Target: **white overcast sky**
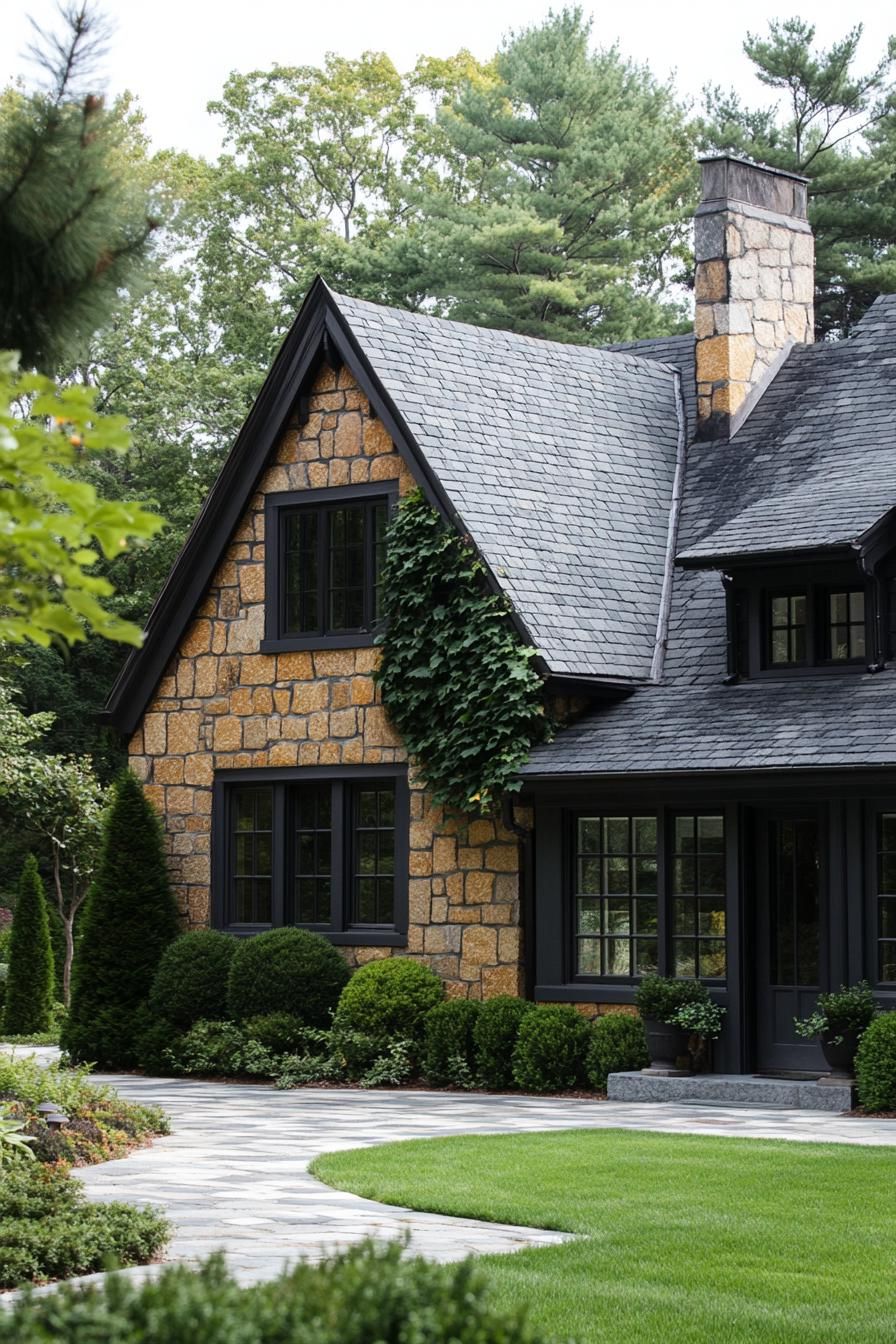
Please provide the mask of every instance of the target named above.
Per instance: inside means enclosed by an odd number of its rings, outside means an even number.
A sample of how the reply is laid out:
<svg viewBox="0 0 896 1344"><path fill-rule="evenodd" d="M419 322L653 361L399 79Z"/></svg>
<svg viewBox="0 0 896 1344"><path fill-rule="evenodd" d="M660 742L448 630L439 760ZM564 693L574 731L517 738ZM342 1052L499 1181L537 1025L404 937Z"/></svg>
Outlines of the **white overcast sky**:
<svg viewBox="0 0 896 1344"><path fill-rule="evenodd" d="M109 92L130 88L140 98L153 144L214 156L220 145L218 126L205 110L207 102L218 95L228 74L280 64L317 64L330 49L350 58L367 49L386 51L401 70L410 68L419 54L448 55L466 45L478 58L490 57L507 31L542 20L551 0L312 0L107 0L102 8L116 24L107 67ZM896 30L896 13L886 0L803 0L799 7L787 0L752 0L748 6L728 5L722 0L616 0L615 4L595 6L584 0L583 9L593 15L595 44L608 46L616 40L624 54L647 64L661 77L675 72L680 93L695 96L708 80L733 86L755 103L763 94L741 49L745 27L764 32L767 20L798 14L816 25L818 40L826 45L855 23L864 23L863 60L870 67L883 53L889 30ZM3 47L0 53L0 85L30 70L23 56L30 36L29 15L44 25L53 23L55 0L4 0Z"/></svg>

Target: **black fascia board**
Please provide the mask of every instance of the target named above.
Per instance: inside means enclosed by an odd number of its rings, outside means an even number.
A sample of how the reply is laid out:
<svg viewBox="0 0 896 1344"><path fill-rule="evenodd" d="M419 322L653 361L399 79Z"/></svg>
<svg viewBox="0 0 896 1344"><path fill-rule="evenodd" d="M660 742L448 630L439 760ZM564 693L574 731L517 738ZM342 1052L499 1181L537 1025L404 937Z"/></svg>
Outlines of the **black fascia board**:
<svg viewBox="0 0 896 1344"><path fill-rule="evenodd" d="M832 544L800 549L787 549L746 552L731 552L709 555L689 555L686 551L675 558L675 565L683 569L696 571L717 569L736 570L757 567L767 567L777 565L827 563L833 560L856 560L856 552L854 544L848 541L840 541Z"/></svg>
<svg viewBox="0 0 896 1344"><path fill-rule="evenodd" d="M859 537L856 546L863 564L868 572L872 571L896 549L896 506L886 512Z"/></svg>

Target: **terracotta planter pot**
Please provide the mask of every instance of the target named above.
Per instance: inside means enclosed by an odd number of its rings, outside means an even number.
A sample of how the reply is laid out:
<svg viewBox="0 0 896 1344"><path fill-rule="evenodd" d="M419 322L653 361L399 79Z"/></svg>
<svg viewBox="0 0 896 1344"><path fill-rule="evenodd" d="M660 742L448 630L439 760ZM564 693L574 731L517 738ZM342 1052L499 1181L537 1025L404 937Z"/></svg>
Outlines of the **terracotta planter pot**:
<svg viewBox="0 0 896 1344"><path fill-rule="evenodd" d="M648 1051L651 1061L649 1072L688 1073L690 1069L681 1069L678 1064L679 1059L688 1057L689 1034L684 1028L650 1019L644 1019L644 1025Z"/></svg>
<svg viewBox="0 0 896 1344"><path fill-rule="evenodd" d="M852 1081L854 1077L854 1062L861 1034L854 1029L840 1032L835 1031L832 1035L843 1037L839 1042L821 1036L820 1043L824 1057L831 1070L830 1077L837 1080Z"/></svg>

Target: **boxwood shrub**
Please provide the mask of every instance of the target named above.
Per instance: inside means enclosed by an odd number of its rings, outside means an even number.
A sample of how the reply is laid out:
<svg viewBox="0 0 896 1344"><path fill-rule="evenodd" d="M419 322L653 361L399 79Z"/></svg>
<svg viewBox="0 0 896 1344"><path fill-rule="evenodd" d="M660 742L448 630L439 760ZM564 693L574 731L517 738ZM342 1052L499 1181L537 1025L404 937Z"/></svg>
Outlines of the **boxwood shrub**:
<svg viewBox="0 0 896 1344"><path fill-rule="evenodd" d="M859 1104L865 1109L872 1112L896 1112L896 1011L881 1013L868 1025L861 1038L856 1056L855 1068Z"/></svg>
<svg viewBox="0 0 896 1344"><path fill-rule="evenodd" d="M435 1005L426 1015L424 1031L423 1073L427 1081L437 1086L448 1085L470 1087L475 1083L475 1051L473 1035L481 1008L479 1000L453 999Z"/></svg>
<svg viewBox="0 0 896 1344"><path fill-rule="evenodd" d="M442 982L429 967L405 957L391 957L367 963L355 972L342 992L333 1022L334 1047L343 1054L350 1071L356 1074L369 1068L376 1056L384 1053L390 1041L397 1039L405 1040L418 1057L422 1049L425 1016L443 998Z"/></svg>
<svg viewBox="0 0 896 1344"><path fill-rule="evenodd" d="M572 1007L560 1005L538 1006L522 1019L513 1058L513 1074L516 1083L522 1090L539 1093L569 1090L584 1085L587 1049L590 1039L590 1024Z"/></svg>
<svg viewBox="0 0 896 1344"><path fill-rule="evenodd" d="M668 977L657 975L646 975L642 979L635 993L635 1005L642 1020L655 1020L662 1023L671 1023L677 1010L689 1003L709 1003L709 992L700 980Z"/></svg>
<svg viewBox="0 0 896 1344"><path fill-rule="evenodd" d="M312 1053L320 1053L320 1046L316 1039L320 1033L319 1027L310 1029L295 1015L284 1012L274 1012L247 1019L243 1026L246 1038L259 1043L274 1055L285 1055L302 1054L309 1050L309 1045L314 1046Z"/></svg>
<svg viewBox="0 0 896 1344"><path fill-rule="evenodd" d="M347 964L338 951L322 935L295 928L279 928L239 941L230 963L227 991L228 1015L238 1021L275 1012L291 1013L310 1027L327 1027L349 976Z"/></svg>
<svg viewBox="0 0 896 1344"><path fill-rule="evenodd" d="M475 1052L475 1071L480 1082L484 1087L496 1090L512 1089L516 1085L513 1073L513 1057L521 1022L536 1006L530 1001L507 995L502 995L483 1001L473 1032Z"/></svg>
<svg viewBox="0 0 896 1344"><path fill-rule="evenodd" d="M220 1019L226 1016L229 967L236 948L236 938L215 930L202 929L183 934L168 946L163 953L152 983L149 999L149 1007L156 1018L170 1021L178 1030L185 1031L200 1019Z"/></svg>
<svg viewBox="0 0 896 1344"><path fill-rule="evenodd" d="M0 1313L0 1344L53 1339L54 1344L112 1344L145 1344L149 1341L196 1340L208 1344L336 1344L367 1344L371 1341L412 1341L418 1344L539 1344L540 1338L527 1323L522 1309L497 1307L483 1272L470 1261L445 1266L402 1257L398 1245L379 1249L367 1243L323 1264L301 1263L269 1282L242 1288L228 1272L222 1256L214 1256L197 1272L180 1265L167 1268L153 1281L140 1283L113 1275L99 1285L77 1292L65 1287L48 1296L25 1298Z"/></svg>
<svg viewBox="0 0 896 1344"><path fill-rule="evenodd" d="M591 1038L586 1058L586 1072L589 1084L599 1092L606 1089L608 1075L615 1072L634 1071L647 1067L650 1062L643 1023L639 1017L619 1012L612 1012L597 1018L593 1024Z"/></svg>

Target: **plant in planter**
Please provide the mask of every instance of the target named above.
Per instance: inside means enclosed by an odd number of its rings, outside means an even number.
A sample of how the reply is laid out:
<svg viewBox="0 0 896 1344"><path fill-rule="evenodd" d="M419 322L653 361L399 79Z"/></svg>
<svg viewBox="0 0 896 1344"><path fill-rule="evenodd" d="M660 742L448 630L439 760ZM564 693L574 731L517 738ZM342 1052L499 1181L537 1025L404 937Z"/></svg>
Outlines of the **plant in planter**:
<svg viewBox="0 0 896 1344"><path fill-rule="evenodd" d="M644 1024L650 1061L649 1072L670 1075L690 1073L690 1061L688 1054L689 1030L678 1023L677 1014L688 1005L709 1003L708 991L701 981L649 975L643 978L635 994L635 1005ZM679 1068L679 1061L688 1056L688 1067Z"/></svg>
<svg viewBox="0 0 896 1344"><path fill-rule="evenodd" d="M838 990L819 995L815 1011L804 1019L794 1019L795 1033L804 1038L818 1038L826 1061L830 1067L829 1081L840 1084L853 1080L855 1057L861 1037L876 1015L877 1010L872 989L866 980L849 987L841 985Z"/></svg>
<svg viewBox="0 0 896 1344"><path fill-rule="evenodd" d="M709 1044L721 1035L723 1020L726 1009L708 999L685 1003L675 1014L675 1024L684 1029L689 1035L688 1049L694 1069L699 1072L706 1062Z"/></svg>

